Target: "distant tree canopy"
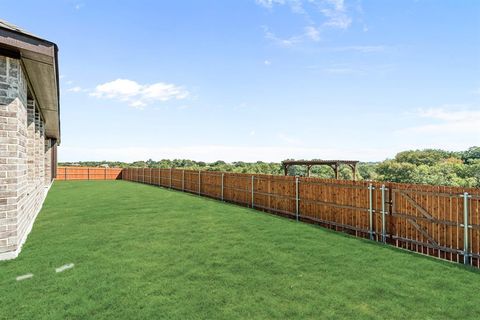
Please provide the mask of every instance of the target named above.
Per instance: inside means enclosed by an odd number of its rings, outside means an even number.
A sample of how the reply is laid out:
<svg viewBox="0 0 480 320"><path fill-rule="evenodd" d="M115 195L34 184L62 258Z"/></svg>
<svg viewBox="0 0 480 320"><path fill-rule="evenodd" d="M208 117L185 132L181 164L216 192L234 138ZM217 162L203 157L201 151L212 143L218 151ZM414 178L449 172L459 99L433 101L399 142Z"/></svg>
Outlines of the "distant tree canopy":
<svg viewBox="0 0 480 320"><path fill-rule="evenodd" d="M414 183L451 186L480 187L480 147L472 147L465 151L455 152L436 149L412 150L399 152L393 159L388 159L382 162L359 163L357 173L357 180L370 180L387 181L403 183ZM259 161L251 163L241 161L230 163L220 160L210 163L185 159L165 159L157 161L149 159L145 161L137 161L130 163L106 161L89 161L74 163L68 162L60 163L61 166L90 166L94 167L101 166L117 167L166 168L177 168L244 173L257 173L278 175L284 173L280 163L266 162ZM334 170L326 166L314 166L311 170L311 175L323 178L334 178ZM288 174L302 176L306 175L306 169L301 166L291 166ZM341 166L340 173L340 179L351 179L351 170L347 167Z"/></svg>
<svg viewBox="0 0 480 320"><path fill-rule="evenodd" d="M435 149L430 149L399 152L393 160L387 160L382 162L377 165L375 171L377 175L375 180L409 183L416 183L436 185L473 187L480 187L480 147L472 147L467 150L462 152L453 152Z"/></svg>
<svg viewBox="0 0 480 320"><path fill-rule="evenodd" d="M449 158L455 157L455 154L452 152L436 149L424 149L426 150L405 151L398 153L395 157L395 161L399 163L407 163L417 165L428 165L430 166L440 162L440 161L445 160Z"/></svg>
<svg viewBox="0 0 480 320"><path fill-rule="evenodd" d="M461 153L461 159L466 163L472 162L480 160L480 147L472 147L468 149L468 150Z"/></svg>

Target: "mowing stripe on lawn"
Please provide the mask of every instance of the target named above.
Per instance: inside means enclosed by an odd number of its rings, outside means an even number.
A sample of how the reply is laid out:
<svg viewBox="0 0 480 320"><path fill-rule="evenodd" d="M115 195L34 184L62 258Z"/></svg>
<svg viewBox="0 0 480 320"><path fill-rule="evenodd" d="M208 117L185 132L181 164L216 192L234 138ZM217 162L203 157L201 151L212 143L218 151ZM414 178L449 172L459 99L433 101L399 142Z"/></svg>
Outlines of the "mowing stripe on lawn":
<svg viewBox="0 0 480 320"><path fill-rule="evenodd" d="M66 270L70 269L74 267L74 264L72 263L68 264L66 264L62 266L55 269L56 273L60 273L65 271Z"/></svg>
<svg viewBox="0 0 480 320"><path fill-rule="evenodd" d="M22 281L33 277L33 274L31 273L30 273L16 277L16 281Z"/></svg>

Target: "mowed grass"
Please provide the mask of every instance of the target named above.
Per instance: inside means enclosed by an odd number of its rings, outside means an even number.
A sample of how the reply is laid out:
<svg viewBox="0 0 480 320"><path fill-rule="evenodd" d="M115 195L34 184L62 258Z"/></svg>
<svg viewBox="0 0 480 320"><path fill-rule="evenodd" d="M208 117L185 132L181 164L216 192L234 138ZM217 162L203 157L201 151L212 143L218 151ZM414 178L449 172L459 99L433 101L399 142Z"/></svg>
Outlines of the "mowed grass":
<svg viewBox="0 0 480 320"><path fill-rule="evenodd" d="M256 211L195 196L145 185L121 181L77 182L61 182L54 184L20 256L16 260L0 262L0 319L231 319L270 319L274 318L321 319L335 318L366 319L478 319L480 315L480 273L475 270L411 253ZM54 268L74 262L75 268L57 274ZM34 278L16 282L15 277L33 272Z"/></svg>

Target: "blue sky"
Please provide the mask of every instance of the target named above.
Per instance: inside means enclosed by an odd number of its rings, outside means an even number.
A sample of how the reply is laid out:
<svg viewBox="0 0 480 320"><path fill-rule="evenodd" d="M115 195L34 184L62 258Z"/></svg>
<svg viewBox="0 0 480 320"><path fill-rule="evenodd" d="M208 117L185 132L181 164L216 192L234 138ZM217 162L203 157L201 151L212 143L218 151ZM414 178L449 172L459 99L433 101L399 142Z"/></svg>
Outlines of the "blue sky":
<svg viewBox="0 0 480 320"><path fill-rule="evenodd" d="M62 142L59 152L59 161L98 160L120 160L127 161L169 158L185 158L208 161L222 159L228 161L279 161L286 158L358 159L365 161L383 160L402 150L421 148L443 148L457 151L480 143L480 1L392 1L342 0L134 1L44 1L0 0L1 18L58 44L60 52Z"/></svg>

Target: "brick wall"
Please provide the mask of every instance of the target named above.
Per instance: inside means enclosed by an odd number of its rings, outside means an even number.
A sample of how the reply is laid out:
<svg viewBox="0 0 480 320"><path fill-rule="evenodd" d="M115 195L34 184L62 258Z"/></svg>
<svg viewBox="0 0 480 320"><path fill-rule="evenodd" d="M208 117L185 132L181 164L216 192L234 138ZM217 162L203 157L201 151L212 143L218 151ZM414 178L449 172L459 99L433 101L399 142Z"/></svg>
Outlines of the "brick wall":
<svg viewBox="0 0 480 320"><path fill-rule="evenodd" d="M46 185L49 185L51 180L47 180L44 167L52 165L45 158L52 159L46 153L44 123L40 112L33 99L27 99L27 82L20 60L0 56L0 259L13 258L17 256L25 240L42 205L46 192Z"/></svg>

